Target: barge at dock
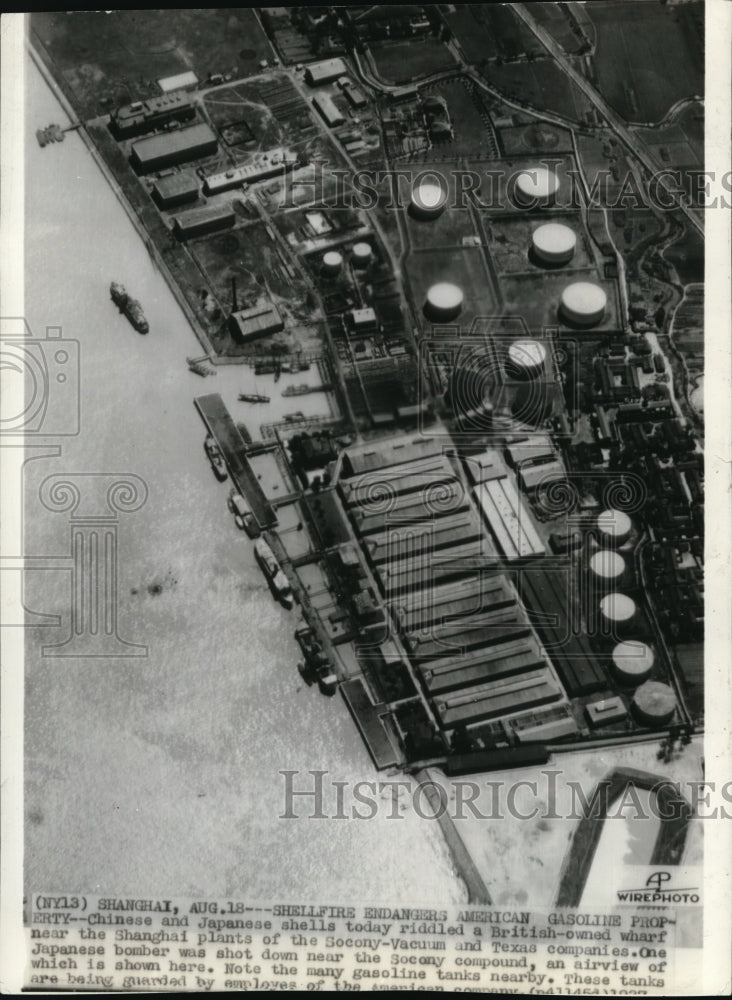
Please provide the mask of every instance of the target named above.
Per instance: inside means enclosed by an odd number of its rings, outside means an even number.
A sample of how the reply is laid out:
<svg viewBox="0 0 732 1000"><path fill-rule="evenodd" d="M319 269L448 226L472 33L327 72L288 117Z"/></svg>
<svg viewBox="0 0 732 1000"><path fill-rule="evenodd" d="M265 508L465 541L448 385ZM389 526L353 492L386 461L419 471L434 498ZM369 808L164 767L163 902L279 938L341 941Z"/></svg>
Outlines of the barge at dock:
<svg viewBox="0 0 732 1000"><path fill-rule="evenodd" d="M226 467L220 450L213 436L210 434L206 436L204 447L217 479L224 481L227 477Z"/></svg>
<svg viewBox="0 0 732 1000"><path fill-rule="evenodd" d="M110 284L110 293L112 300L118 308L120 312L124 314L134 328L141 334L147 334L149 330L149 325L139 302L129 296L124 286L114 281Z"/></svg>
<svg viewBox="0 0 732 1000"><path fill-rule="evenodd" d="M287 609L292 608L294 601L292 590L286 576L268 543L262 538L258 538L255 543L255 555L276 596Z"/></svg>

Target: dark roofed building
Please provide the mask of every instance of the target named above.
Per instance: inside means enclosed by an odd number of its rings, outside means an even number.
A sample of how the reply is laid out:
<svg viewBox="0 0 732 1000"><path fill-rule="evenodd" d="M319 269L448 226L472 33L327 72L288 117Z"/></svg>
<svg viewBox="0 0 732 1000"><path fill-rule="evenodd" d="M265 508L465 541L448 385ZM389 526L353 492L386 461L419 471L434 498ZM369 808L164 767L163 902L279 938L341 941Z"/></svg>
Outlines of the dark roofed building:
<svg viewBox="0 0 732 1000"><path fill-rule="evenodd" d="M188 127L154 135L135 142L132 147L131 161L135 169L140 173L145 173L208 156L216 152L218 148L216 136L207 123L199 123Z"/></svg>
<svg viewBox="0 0 732 1000"><path fill-rule="evenodd" d="M235 338L242 344L283 330L284 324L277 308L271 302L264 305L257 306L232 313L229 321L231 330Z"/></svg>

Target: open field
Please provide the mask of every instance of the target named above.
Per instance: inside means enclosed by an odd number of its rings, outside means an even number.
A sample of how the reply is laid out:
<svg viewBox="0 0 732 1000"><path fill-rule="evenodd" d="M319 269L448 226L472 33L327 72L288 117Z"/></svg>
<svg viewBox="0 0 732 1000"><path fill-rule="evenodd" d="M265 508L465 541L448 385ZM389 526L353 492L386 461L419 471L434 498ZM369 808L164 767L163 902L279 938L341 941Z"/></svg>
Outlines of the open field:
<svg viewBox="0 0 732 1000"><path fill-rule="evenodd" d="M507 156L539 153L572 152L572 143L570 131L541 121L531 125L525 125L500 129L500 137L504 151Z"/></svg>
<svg viewBox="0 0 732 1000"><path fill-rule="evenodd" d="M601 0L588 6L588 12L598 30L595 64L599 90L614 109L629 121L659 121L676 101L704 92L703 3L692 3L668 6L655 2L636 4L619 3L614 0Z"/></svg>
<svg viewBox="0 0 732 1000"><path fill-rule="evenodd" d="M378 74L385 82L399 84L418 79L435 72L448 69L456 65L451 52L441 41L432 37L419 40L412 40L393 42L371 47L371 52Z"/></svg>
<svg viewBox="0 0 732 1000"><path fill-rule="evenodd" d="M705 252L704 243L701 237L696 231L687 226L684 234L680 240L673 244L663 252L663 257L674 266L683 284L704 282L704 262Z"/></svg>
<svg viewBox="0 0 732 1000"><path fill-rule="evenodd" d="M261 59L271 59L274 54L251 8L230 9L188 9L58 12L38 12L31 15L30 29L31 41L40 43L56 66L67 94L81 118L86 119L105 113L113 106L159 94L158 79L191 70L204 82L211 73L230 74L237 78L257 71Z"/></svg>
<svg viewBox="0 0 732 1000"><path fill-rule="evenodd" d="M456 6L446 13L446 21L460 44L468 60L477 65L490 58L512 59L525 53L543 53L543 47L507 4L469 4Z"/></svg>
<svg viewBox="0 0 732 1000"><path fill-rule="evenodd" d="M591 106L587 99L566 76L561 69L553 60L538 58L531 62L510 63L501 66L493 65L483 71L486 79L506 96L537 108L551 111L567 119L578 122L584 119Z"/></svg>
<svg viewBox="0 0 732 1000"><path fill-rule="evenodd" d="M576 25L567 9L567 4L539 2L530 2L525 5L533 18L555 39L568 54L576 54L582 49L585 42L585 37Z"/></svg>

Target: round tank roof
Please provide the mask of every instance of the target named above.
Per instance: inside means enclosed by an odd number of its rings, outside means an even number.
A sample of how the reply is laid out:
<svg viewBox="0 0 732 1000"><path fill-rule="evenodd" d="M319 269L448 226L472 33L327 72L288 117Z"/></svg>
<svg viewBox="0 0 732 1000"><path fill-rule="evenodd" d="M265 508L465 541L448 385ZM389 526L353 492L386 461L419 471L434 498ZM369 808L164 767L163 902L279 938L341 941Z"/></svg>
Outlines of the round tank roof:
<svg viewBox="0 0 732 1000"><path fill-rule="evenodd" d="M540 368L544 363L546 359L546 350L544 346L541 342L534 340L518 340L511 344L508 350L508 358L511 365L519 369L523 368L527 369Z"/></svg>
<svg viewBox="0 0 732 1000"><path fill-rule="evenodd" d="M576 235L572 229L565 225L558 223L548 223L538 227L532 234L532 244L536 253L542 258L551 260L558 259L569 259L574 253L576 246Z"/></svg>
<svg viewBox="0 0 732 1000"><path fill-rule="evenodd" d="M342 255L336 251L329 251L323 255L323 263L326 267L334 269L340 268L343 262Z"/></svg>
<svg viewBox="0 0 732 1000"><path fill-rule="evenodd" d="M613 650L612 654L613 664L620 673L629 677L637 677L650 674L654 664L654 653L648 645L642 642L629 640L618 643Z"/></svg>
<svg viewBox="0 0 732 1000"><path fill-rule="evenodd" d="M359 242L354 244L352 250L354 258L358 261L367 261L372 255L372 247L367 242Z"/></svg>
<svg viewBox="0 0 732 1000"><path fill-rule="evenodd" d="M436 215L442 212L447 202L447 191L445 185L436 178L434 180L424 181L414 187L412 192L411 203L414 210L423 215Z"/></svg>
<svg viewBox="0 0 732 1000"><path fill-rule="evenodd" d="M427 294L427 300L430 305L440 309L451 310L461 306L464 298L462 290L456 285L446 282L440 282L430 287Z"/></svg>
<svg viewBox="0 0 732 1000"><path fill-rule="evenodd" d="M604 290L596 283L580 281L572 283L562 291L561 302L562 308L569 319L579 323L592 323L597 322L603 317L607 303L607 296Z"/></svg>
<svg viewBox="0 0 732 1000"><path fill-rule="evenodd" d="M593 554L590 560L590 567L593 573L597 576L606 579L614 579L622 575L625 569L625 561L622 556L611 550L601 550Z"/></svg>
<svg viewBox="0 0 732 1000"><path fill-rule="evenodd" d="M607 595L600 601L600 608L601 612L608 620L620 623L629 621L634 616L636 609L635 603L629 596L616 592Z"/></svg>
<svg viewBox="0 0 732 1000"><path fill-rule="evenodd" d="M554 172L544 167L534 167L519 174L516 181L516 189L520 199L530 201L537 200L541 201L554 197L559 187L559 180Z"/></svg>
<svg viewBox="0 0 732 1000"><path fill-rule="evenodd" d="M676 710L676 698L670 686L661 682L648 680L637 689L634 695L633 702L641 716L651 723L662 724L670 720Z"/></svg>
<svg viewBox="0 0 732 1000"><path fill-rule="evenodd" d="M613 508L609 508L601 512L597 518L597 526L599 531L610 538L616 540L624 540L630 534L632 527L632 522L629 516L624 512Z"/></svg>

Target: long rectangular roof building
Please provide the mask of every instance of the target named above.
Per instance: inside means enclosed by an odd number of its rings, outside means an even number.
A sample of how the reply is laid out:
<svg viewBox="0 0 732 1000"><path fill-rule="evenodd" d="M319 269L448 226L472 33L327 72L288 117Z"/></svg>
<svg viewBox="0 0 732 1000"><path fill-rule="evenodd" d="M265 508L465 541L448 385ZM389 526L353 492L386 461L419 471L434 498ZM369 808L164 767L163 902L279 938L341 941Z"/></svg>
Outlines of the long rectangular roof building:
<svg viewBox="0 0 732 1000"><path fill-rule="evenodd" d="M538 533L528 510L522 502L511 479L503 478L484 482L475 488L475 497L489 527L507 561L511 562L526 558L545 555L545 547Z"/></svg>
<svg viewBox="0 0 732 1000"><path fill-rule="evenodd" d="M150 136L135 142L132 147L131 162L138 172L144 173L207 156L217 151L218 143L215 134L207 123L198 123L189 127Z"/></svg>
<svg viewBox="0 0 732 1000"><path fill-rule="evenodd" d="M342 58L333 58L310 64L306 67L305 76L308 83L312 86L322 85L330 82L347 73L347 68Z"/></svg>

